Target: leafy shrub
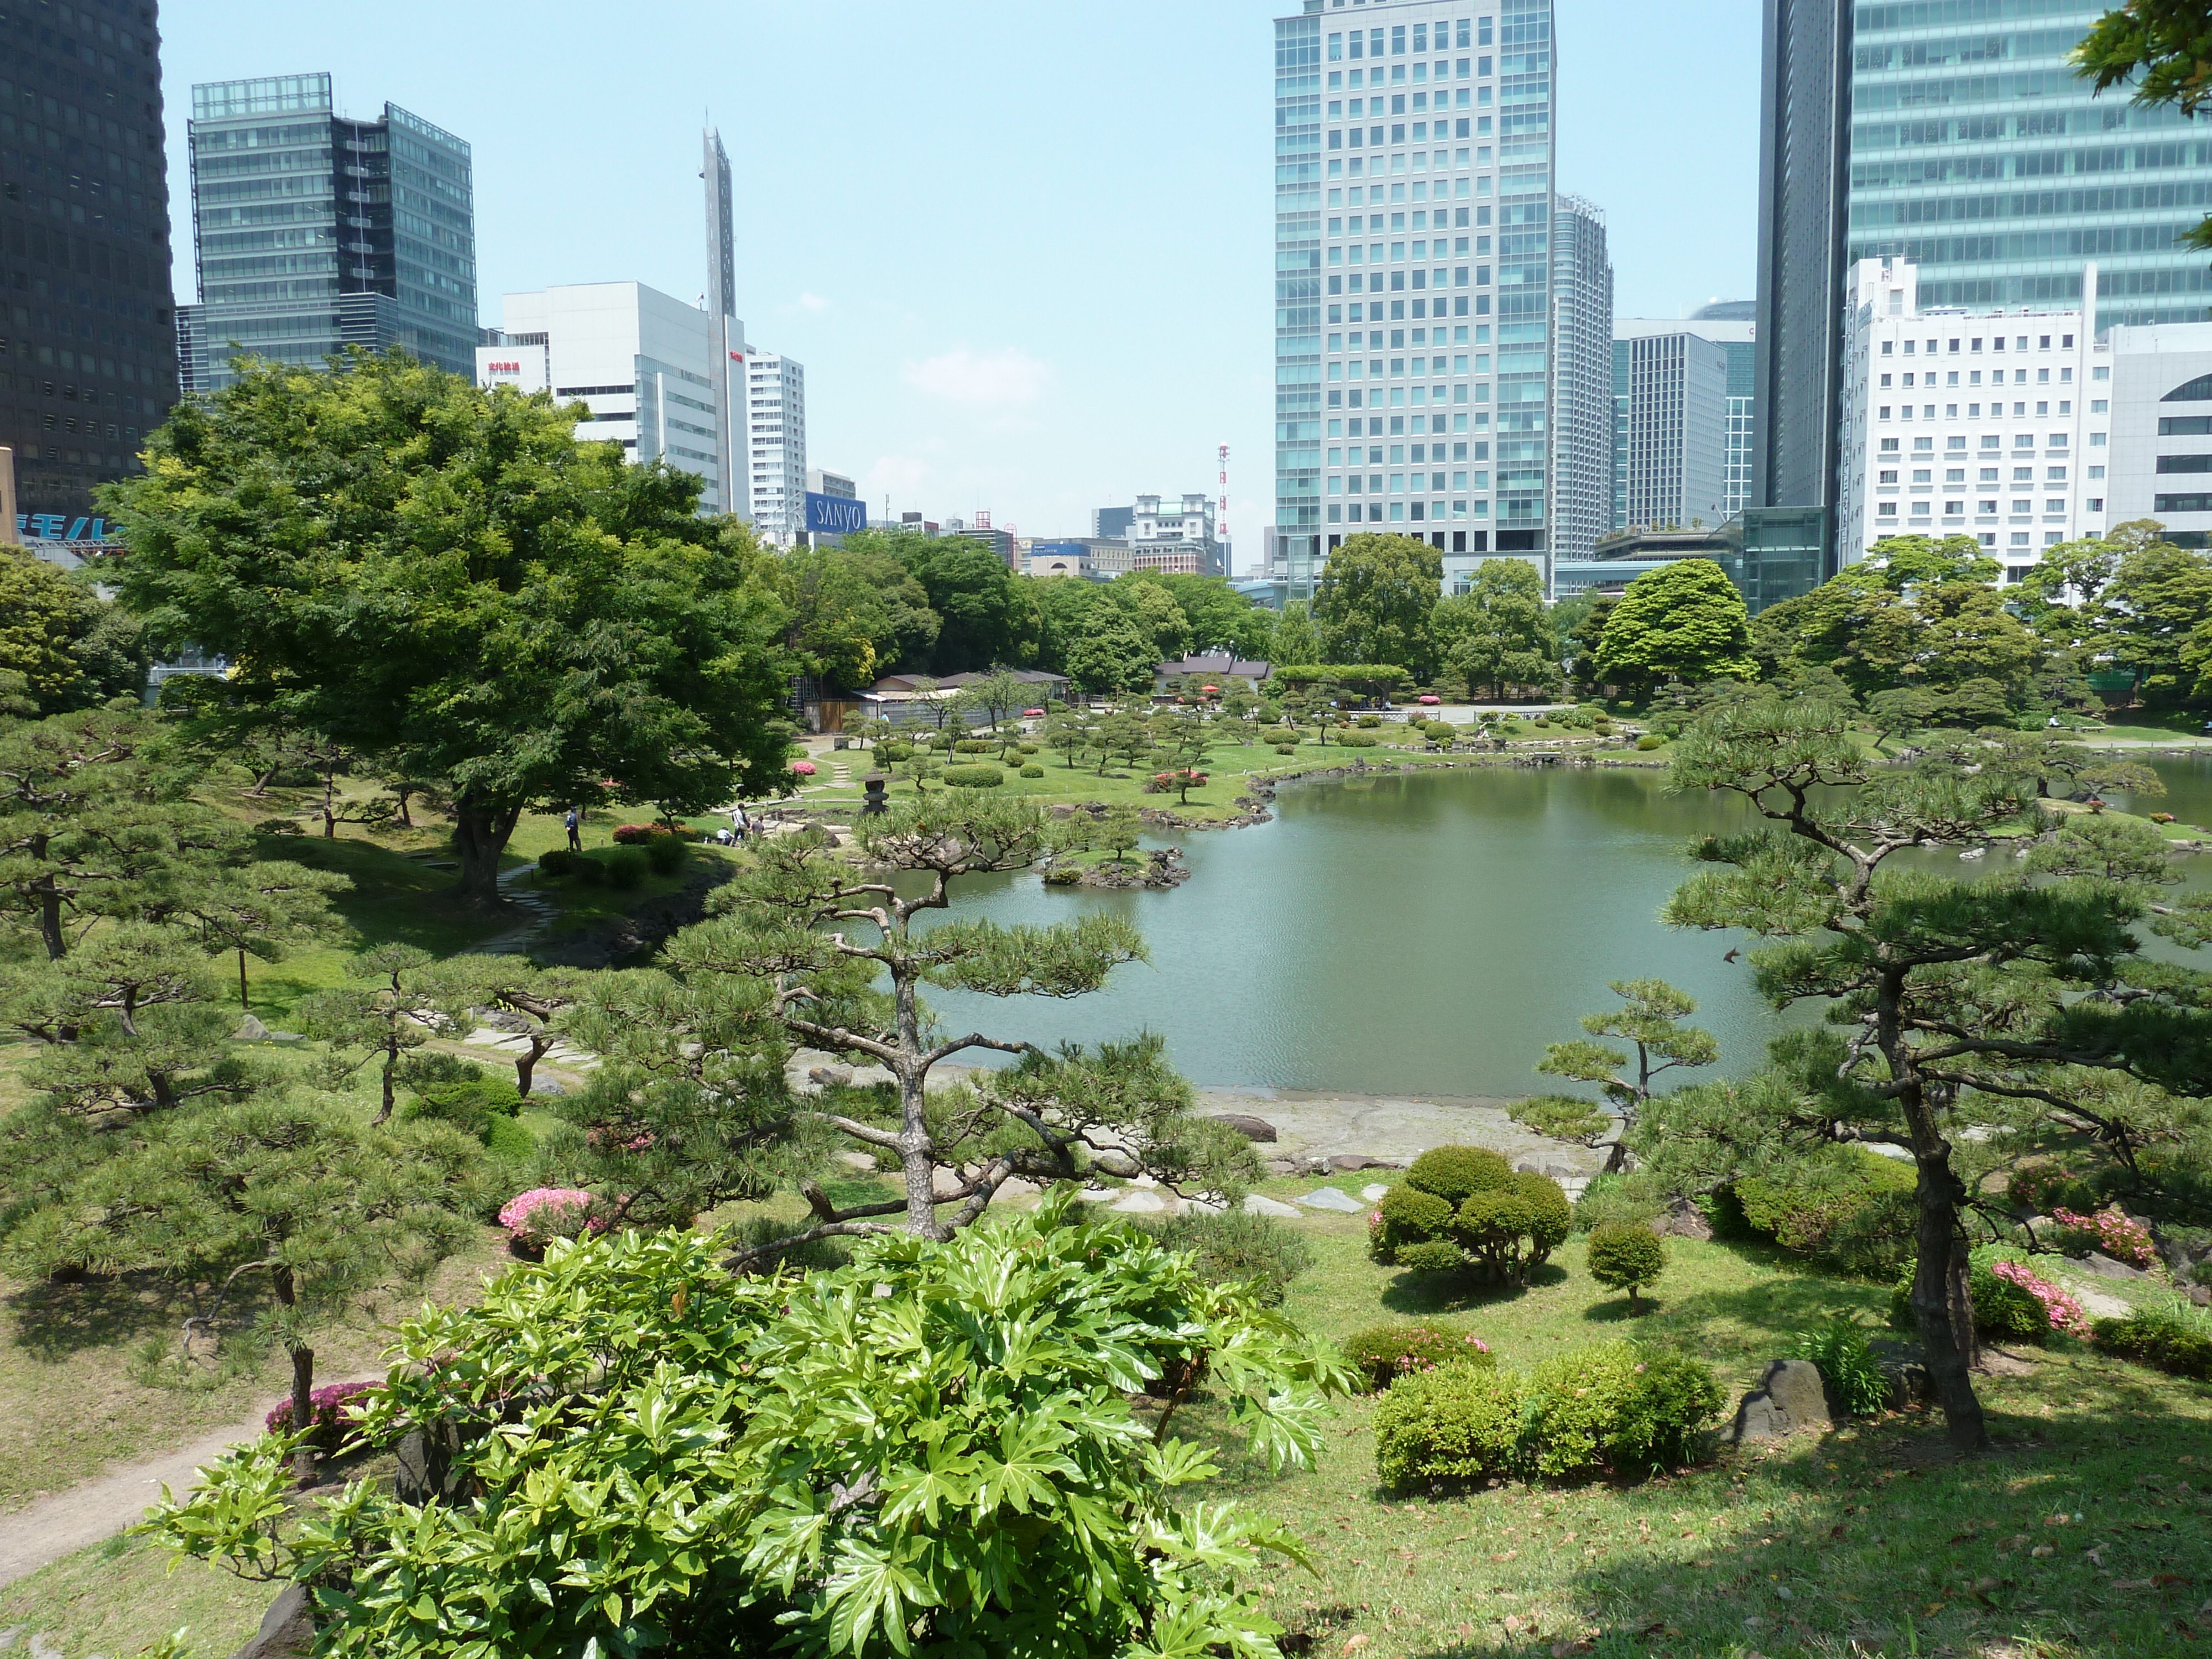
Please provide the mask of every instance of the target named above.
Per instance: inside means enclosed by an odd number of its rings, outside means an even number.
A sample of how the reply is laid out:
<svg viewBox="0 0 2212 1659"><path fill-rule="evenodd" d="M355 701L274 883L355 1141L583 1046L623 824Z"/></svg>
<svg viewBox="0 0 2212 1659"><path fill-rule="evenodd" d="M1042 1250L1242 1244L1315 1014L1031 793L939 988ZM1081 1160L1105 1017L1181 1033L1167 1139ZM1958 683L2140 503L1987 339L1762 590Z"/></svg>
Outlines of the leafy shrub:
<svg viewBox="0 0 2212 1659"><path fill-rule="evenodd" d="M659 823L618 825L612 832L612 839L616 844L625 846L646 846L657 840L676 838L667 826Z"/></svg>
<svg viewBox="0 0 2212 1659"><path fill-rule="evenodd" d="M1382 1265L1412 1265L1401 1260L1401 1252L1407 1247L1440 1239L1446 1235L1455 1214L1455 1206L1449 1200L1402 1182L1389 1188L1369 1218L1370 1255Z"/></svg>
<svg viewBox="0 0 2212 1659"><path fill-rule="evenodd" d="M1646 732L1638 737L1636 746L1638 750L1648 752L1657 749L1662 745L1663 738L1655 733Z"/></svg>
<svg viewBox="0 0 2212 1659"><path fill-rule="evenodd" d="M1500 1154L1489 1149L1460 1146L1436 1147L1419 1155L1408 1169L1401 1186L1436 1195L1455 1207L1474 1193L1510 1186L1514 1172L1510 1163Z"/></svg>
<svg viewBox="0 0 2212 1659"><path fill-rule="evenodd" d="M1357 724L1359 728L1365 730L1379 729L1383 723L1379 714L1365 714L1357 717Z"/></svg>
<svg viewBox="0 0 2212 1659"><path fill-rule="evenodd" d="M1451 744L1459 736L1458 728L1448 722L1438 720L1425 722L1422 728L1425 736L1431 742L1444 745Z"/></svg>
<svg viewBox="0 0 2212 1659"><path fill-rule="evenodd" d="M535 1155L538 1145L537 1138L529 1128L514 1118L501 1116L488 1120L479 1136L488 1151L496 1158L516 1163L526 1162Z"/></svg>
<svg viewBox="0 0 2212 1659"><path fill-rule="evenodd" d="M2086 1335L2090 1326L2078 1303L2068 1293L2034 1273L2016 1249L1992 1244L1977 1248L1969 1256L1969 1297L1978 1334L1988 1340L2044 1342L2053 1330ZM1892 1292L1891 1323L1897 1328L1911 1331L1917 1322L1909 1300L1913 1274L1909 1267L1899 1279Z"/></svg>
<svg viewBox="0 0 2212 1659"><path fill-rule="evenodd" d="M1785 1247L1852 1272L1874 1276L1892 1272L1911 1255L1916 1216L1914 1165L1851 1147L1838 1147L1793 1162L1785 1170L1738 1179L1734 1190L1750 1230Z"/></svg>
<svg viewBox="0 0 2212 1659"><path fill-rule="evenodd" d="M878 743L875 752L879 764L888 765L901 763L911 758L915 751L913 744L903 740L887 739Z"/></svg>
<svg viewBox="0 0 2212 1659"><path fill-rule="evenodd" d="M1572 1207L1557 1181L1536 1172L1520 1172L1514 1177L1516 1189L1531 1207L1533 1219L1528 1237L1529 1258L1527 1264L1529 1268L1543 1266L1553 1252L1570 1237L1573 1230Z"/></svg>
<svg viewBox="0 0 2212 1659"><path fill-rule="evenodd" d="M541 876L556 878L573 874L580 855L563 848L553 848L542 853L537 860L537 867Z"/></svg>
<svg viewBox="0 0 2212 1659"><path fill-rule="evenodd" d="M1006 775L999 766L986 764L957 764L945 767L941 775L941 781L949 786L974 788L990 788L1003 786Z"/></svg>
<svg viewBox="0 0 2212 1659"><path fill-rule="evenodd" d="M1799 1334L1793 1355L1812 1361L1819 1369L1832 1400L1843 1410L1857 1417L1880 1414L1887 1403L1890 1385L1874 1352L1860 1316L1855 1310L1828 1313L1815 1327Z"/></svg>
<svg viewBox="0 0 2212 1659"><path fill-rule="evenodd" d="M1294 755L1296 751L1295 744L1285 743L1274 744L1274 752L1279 756L1286 757Z"/></svg>
<svg viewBox="0 0 2212 1659"><path fill-rule="evenodd" d="M254 832L259 835L282 836L300 836L305 834L304 827L296 820L281 817L270 817L257 822L253 826Z"/></svg>
<svg viewBox="0 0 2212 1659"><path fill-rule="evenodd" d="M1025 779L1039 779L1044 776L1044 768L1036 764L1026 764L1021 767L1019 775Z"/></svg>
<svg viewBox="0 0 2212 1659"><path fill-rule="evenodd" d="M1249 1286L1258 1304L1274 1308L1283 1303L1290 1283L1311 1266L1313 1254L1304 1237L1273 1218L1232 1210L1218 1212L1189 1212L1139 1225L1165 1249L1192 1252L1198 1273L1211 1285Z"/></svg>
<svg viewBox="0 0 2212 1659"><path fill-rule="evenodd" d="M590 1193L576 1188L539 1188L520 1194L500 1210L498 1218L514 1242L531 1249L543 1249L556 1239L573 1239L605 1230L605 1218L596 1212L596 1200Z"/></svg>
<svg viewBox="0 0 2212 1659"><path fill-rule="evenodd" d="M1016 752L1024 757L1032 757L1040 753L1040 745L1033 742L1022 742L1016 744Z"/></svg>
<svg viewBox="0 0 2212 1659"><path fill-rule="evenodd" d="M2092 1328L2097 1345L2120 1357L2171 1373L2212 1382L2212 1316L2180 1298L2172 1297L2155 1304L2136 1307L2124 1318L2100 1318Z"/></svg>
<svg viewBox="0 0 2212 1659"><path fill-rule="evenodd" d="M471 1068L472 1077L416 1085L416 1097L400 1109L403 1119L439 1121L474 1136L482 1143L490 1146L495 1121L513 1120L521 1109L521 1097L514 1081Z"/></svg>
<svg viewBox="0 0 2212 1659"><path fill-rule="evenodd" d="M1430 1480L1468 1480L1498 1475L1575 1477L1610 1468L1631 1472L1678 1464L1696 1455L1705 1430L1723 1408L1725 1395L1708 1368L1686 1356L1616 1342L1580 1351L1541 1364L1526 1375L1458 1365L1406 1376L1391 1389L1375 1413L1378 1474L1384 1486L1399 1489Z"/></svg>
<svg viewBox="0 0 2212 1659"><path fill-rule="evenodd" d="M1609 1224L1647 1224L1668 1208L1669 1196L1648 1170L1602 1173L1592 1179L1573 1206L1574 1224L1582 1230L1594 1232L1598 1227Z"/></svg>
<svg viewBox="0 0 2212 1659"><path fill-rule="evenodd" d="M672 875L683 867L689 854L682 840L673 836L661 836L646 843L643 850L648 865L654 873L663 876Z"/></svg>
<svg viewBox="0 0 2212 1659"><path fill-rule="evenodd" d="M1666 1251L1662 1239L1649 1226L1613 1224L1597 1227L1589 1236L1587 1261L1592 1277L1606 1287L1627 1290L1632 1309L1636 1304L1639 1288L1654 1283L1666 1267Z"/></svg>
<svg viewBox="0 0 2212 1659"><path fill-rule="evenodd" d="M2051 1213L2060 1230L2057 1243L2069 1255L2097 1250L2117 1261L2148 1269L2158 1261L2157 1251L2147 1227L2114 1208L2087 1215L2059 1207Z"/></svg>
<svg viewBox="0 0 2212 1659"><path fill-rule="evenodd" d="M1464 1273L1468 1265L1465 1252L1455 1240L1447 1237L1407 1243L1398 1247L1391 1258L1395 1265L1418 1273Z"/></svg>
<svg viewBox="0 0 2212 1659"><path fill-rule="evenodd" d="M972 739L963 739L954 742L953 751L960 754L976 755L993 753L1000 748L999 744L986 741Z"/></svg>
<svg viewBox="0 0 2212 1659"><path fill-rule="evenodd" d="M217 1462L204 1486L161 1506L152 1525L175 1549L331 1589L323 1638L333 1651L365 1654L763 1653L779 1645L799 1659L884 1659L898 1653L1034 1654L1092 1659L1139 1651L1258 1654L1272 1626L1238 1581L1287 1539L1230 1505L1188 1502L1211 1449L1154 1437L1127 1396L1167 1364L1212 1364L1209 1384L1267 1467L1310 1466L1319 1446L1318 1393L1349 1380L1333 1354L1129 1228L1073 1224L1063 1200L939 1243L900 1236L860 1243L850 1265L797 1279L735 1279L720 1269L731 1235L628 1230L501 1275L475 1307L431 1310L403 1326L391 1382L369 1397L369 1435L381 1442L413 1425L507 1418L499 1434L463 1440L453 1471L476 1501L403 1507L366 1483L351 1487L302 1529L264 1528L288 1490L284 1460L262 1442ZM1011 1366L1014 1353L1049 1354L1049 1363Z"/></svg>
<svg viewBox="0 0 2212 1659"><path fill-rule="evenodd" d="M1362 731L1347 731L1340 733L1334 740L1340 745L1350 748L1369 748L1379 746L1380 738L1374 733Z"/></svg>
<svg viewBox="0 0 2212 1659"><path fill-rule="evenodd" d="M1423 1323L1376 1327L1355 1334L1341 1344L1346 1360L1375 1391L1386 1390L1401 1376L1455 1364L1494 1368L1497 1362L1487 1344L1471 1333L1459 1332Z"/></svg>
<svg viewBox="0 0 2212 1659"><path fill-rule="evenodd" d="M633 889L643 884L650 866L647 852L640 846L618 847L603 859L586 860L597 864L603 872L607 884L620 890Z"/></svg>
<svg viewBox="0 0 2212 1659"><path fill-rule="evenodd" d="M348 1407L367 1397L379 1384L373 1380L331 1384L311 1391L309 1397L310 1441L317 1451L327 1456L336 1455L353 1431L354 1425ZM288 1397L264 1415L265 1431L274 1435L289 1435L293 1431L293 1401Z"/></svg>
<svg viewBox="0 0 2212 1659"><path fill-rule="evenodd" d="M1609 719L1596 719L1592 725L1592 729L1597 736L1610 737L1615 734L1616 727L1613 720Z"/></svg>

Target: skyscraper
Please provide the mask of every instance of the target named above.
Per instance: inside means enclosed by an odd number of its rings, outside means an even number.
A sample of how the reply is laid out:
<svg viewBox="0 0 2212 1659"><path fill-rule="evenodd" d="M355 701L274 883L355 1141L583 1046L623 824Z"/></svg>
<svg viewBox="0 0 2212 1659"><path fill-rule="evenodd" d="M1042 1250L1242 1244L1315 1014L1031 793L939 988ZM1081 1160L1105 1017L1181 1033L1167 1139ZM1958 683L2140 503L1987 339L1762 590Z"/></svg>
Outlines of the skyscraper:
<svg viewBox="0 0 2212 1659"><path fill-rule="evenodd" d="M1276 20L1276 535L1294 597L1307 593L1322 562L1354 526L1420 534L1445 552L1547 551L1553 263L1550 1L1410 0L1383 15L1336 0L1306 0L1302 15Z"/></svg>
<svg viewBox="0 0 2212 1659"><path fill-rule="evenodd" d="M1748 503L1754 429L1754 323L1746 315L1750 302L1717 301L1681 320L1617 319L1614 323L1613 365L1615 414L1613 528L1658 522L1702 517L1710 524L1723 522L1741 512ZM1670 414L1668 429L1679 434L1659 446L1668 464L1684 471L1686 488L1670 494L1647 477L1656 430L1647 424L1640 431L1638 453L1632 459L1629 439L1632 368L1643 342L1664 337L1698 342L1676 349L1685 366L1699 366L1699 390L1683 404L1679 422ZM1720 354L1723 377L1720 403L1709 407L1703 399L1711 383L1701 368L1709 360L1707 343ZM1717 446L1721 458L1717 498L1713 496L1702 459L1685 458L1684 447L1695 457ZM1639 502L1636 512L1629 510L1632 494ZM1653 393L1648 387L1636 395L1649 398Z"/></svg>
<svg viewBox="0 0 2212 1659"><path fill-rule="evenodd" d="M2097 0L1976 0L1971 8L1921 1L1767 0L1761 204L1759 501L1773 507L1818 505L1833 517L1846 270L1859 259L1908 259L1917 267L1921 307L2050 309L2081 302L2083 268L2094 261L2100 276L2091 331L2201 318L2212 295L2212 264L2178 240L2212 204L2212 143L2172 108L2135 108L2120 92L2096 99L2064 59L2106 8ZM1864 550L1844 545L1836 558L1848 563Z"/></svg>
<svg viewBox="0 0 2212 1659"><path fill-rule="evenodd" d="M1624 386L1620 477L1616 485L1620 527L1695 529L1718 526L1725 519L1729 359L1726 349L1678 324L1670 327L1627 320L1613 349L1617 359L1625 359L1617 383Z"/></svg>
<svg viewBox="0 0 2212 1659"><path fill-rule="evenodd" d="M726 509L749 520L751 503L747 443L741 413L744 402L744 330L734 310L735 274L732 175L728 158L715 129L709 127L703 132L702 155L708 282L707 294L716 399L721 412L716 448L719 477L729 483L723 495Z"/></svg>
<svg viewBox="0 0 2212 1659"><path fill-rule="evenodd" d="M92 541L100 532L91 489L137 470L136 452L175 399L177 387L157 15L151 0L135 4L39 9L52 27L33 27L28 7L0 27L0 445L15 451L18 483L16 531L30 544Z"/></svg>
<svg viewBox="0 0 2212 1659"><path fill-rule="evenodd" d="M793 547L805 530L805 492L808 468L804 367L784 355L755 350L745 364L746 408L751 497L751 522L763 538L778 546Z"/></svg>
<svg viewBox="0 0 2212 1659"><path fill-rule="evenodd" d="M1603 211L1579 198L1559 195L1553 218L1553 369L1550 426L1552 489L1550 551L1555 558L1586 558L1611 525L1613 400L1612 397L1613 271L1607 253Z"/></svg>
<svg viewBox="0 0 2212 1659"><path fill-rule="evenodd" d="M179 340L185 389L207 392L229 382L228 360L235 349L277 362L315 366L349 344L379 351L398 345L443 368L473 375L477 331L471 156L468 143L387 101L380 118L360 122L336 115L327 73L194 85L189 127L199 304L179 309Z"/></svg>

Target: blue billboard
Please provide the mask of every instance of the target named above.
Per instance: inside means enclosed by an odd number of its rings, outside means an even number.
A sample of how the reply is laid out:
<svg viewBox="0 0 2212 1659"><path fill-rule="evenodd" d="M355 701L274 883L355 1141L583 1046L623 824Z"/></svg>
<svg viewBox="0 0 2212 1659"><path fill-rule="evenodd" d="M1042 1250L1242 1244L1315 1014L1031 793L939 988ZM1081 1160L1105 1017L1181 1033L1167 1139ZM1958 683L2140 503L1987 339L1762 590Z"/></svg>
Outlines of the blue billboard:
<svg viewBox="0 0 2212 1659"><path fill-rule="evenodd" d="M805 494L805 529L810 532L847 534L867 528L866 501L856 498L830 495L810 491Z"/></svg>

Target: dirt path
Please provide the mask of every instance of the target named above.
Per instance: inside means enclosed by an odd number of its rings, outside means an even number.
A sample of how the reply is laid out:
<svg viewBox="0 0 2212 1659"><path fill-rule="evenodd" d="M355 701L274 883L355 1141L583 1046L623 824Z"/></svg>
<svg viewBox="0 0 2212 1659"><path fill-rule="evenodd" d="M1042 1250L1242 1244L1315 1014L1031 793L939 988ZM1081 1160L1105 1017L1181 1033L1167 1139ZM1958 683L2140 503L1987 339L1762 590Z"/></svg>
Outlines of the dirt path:
<svg viewBox="0 0 2212 1659"><path fill-rule="evenodd" d="M115 1468L104 1475L39 1500L0 1519L0 1586L7 1585L63 1557L109 1538L140 1520L148 1506L158 1500L163 1483L179 1493L198 1485L197 1471L235 1443L259 1437L264 1425L258 1415L247 1421L212 1431L183 1448L138 1463Z"/></svg>

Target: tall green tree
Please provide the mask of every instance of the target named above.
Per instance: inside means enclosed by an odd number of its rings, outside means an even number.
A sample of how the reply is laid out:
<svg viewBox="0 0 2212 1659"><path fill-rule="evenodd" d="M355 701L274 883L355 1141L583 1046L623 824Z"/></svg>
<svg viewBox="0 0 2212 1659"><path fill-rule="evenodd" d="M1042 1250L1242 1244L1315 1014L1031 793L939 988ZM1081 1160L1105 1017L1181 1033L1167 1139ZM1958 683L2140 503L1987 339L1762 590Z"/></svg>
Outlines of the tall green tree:
<svg viewBox="0 0 2212 1659"><path fill-rule="evenodd" d="M1442 587L1442 556L1424 540L1409 536L1364 532L1346 538L1342 546L1330 554L1313 602L1312 612L1323 659L1336 662L1395 664L1407 670L1419 683L1430 682L1437 672L1437 649L1431 622Z"/></svg>
<svg viewBox="0 0 2212 1659"><path fill-rule="evenodd" d="M696 517L700 481L688 473L626 465L617 445L577 442L569 413L548 399L490 391L404 356L353 353L335 374L253 362L222 392L180 404L150 439L145 474L103 489L103 503L123 526L132 552L118 578L124 598L165 647L190 641L232 659L224 691L239 710L315 730L367 756L451 781L463 900L496 907L499 860L520 813L597 798L611 778L617 799L696 811L769 788L785 765L783 607L753 575L762 555L740 524Z"/></svg>
<svg viewBox="0 0 2212 1659"><path fill-rule="evenodd" d="M18 546L0 544L0 672L23 675L38 714L49 714L96 706L118 698L137 698L143 690L151 660L137 620L94 592L86 574L64 571Z"/></svg>
<svg viewBox="0 0 2212 1659"><path fill-rule="evenodd" d="M839 688L859 690L896 668L927 666L942 626L922 586L902 563L872 545L793 550L763 566L787 611L782 641L805 669Z"/></svg>
<svg viewBox="0 0 2212 1659"><path fill-rule="evenodd" d="M1110 696L1148 690L1152 685L1158 659L1157 640L1135 617L1118 606L1101 605L1093 609L1086 630L1066 647L1063 668L1075 685L1093 695Z"/></svg>
<svg viewBox="0 0 2212 1659"><path fill-rule="evenodd" d="M2092 623L2097 630L2094 643L2112 667L2131 671L2136 677L2136 696L2151 706L2170 706L2196 695L2204 657L2200 646L2192 647L2201 630L2212 633L2212 557L2161 541L2139 547L2122 556L2095 603Z"/></svg>
<svg viewBox="0 0 2212 1659"><path fill-rule="evenodd" d="M1643 690L1669 679L1700 682L1718 678L1752 679L1757 672L1750 651L1749 619L1742 597L1716 562L1695 558L1678 561L1635 578L1607 615L1595 665L1599 680Z"/></svg>
<svg viewBox="0 0 2212 1659"><path fill-rule="evenodd" d="M2140 920L2191 946L2207 936L2198 906L2155 916L2138 888L2086 868L2041 877L2000 872L1967 882L1893 863L1907 848L1980 843L2001 826L2040 827L2035 787L1993 744L1968 763L1936 756L1905 767L1869 763L1852 737L1854 711L1844 702L1764 693L1716 707L1679 740L1671 775L1677 787L1729 791L1751 804L1770 827L1742 836L1707 838L1696 850L1708 869L1678 890L1665 914L1674 926L1742 929L1765 941L1750 954L1757 986L1777 1006L1814 999L1837 1030L1827 1060L1806 1073L1830 1130L1904 1146L1916 1164L1916 1264L1910 1297L1929 1370L1954 1445L1978 1449L1987 1434L1970 1373L1976 1351L1967 1279L1966 1187L1954 1162L1954 1143L1980 1096L2048 1096L2053 1078L2088 1069L2194 1096L2212 1087L2212 975L2146 959L2131 927Z"/></svg>
<svg viewBox="0 0 2212 1659"><path fill-rule="evenodd" d="M1274 625L1268 662L1276 666L1321 662L1322 651L1320 637L1314 625L1309 603L1304 600L1288 600Z"/></svg>
<svg viewBox="0 0 2212 1659"><path fill-rule="evenodd" d="M985 670L996 665L1028 666L1041 644L1042 623L1030 584L1015 577L995 551L981 543L960 537L934 538L910 532L870 532L848 541L871 549L880 545L922 585L931 609L942 621L929 664L939 675Z"/></svg>
<svg viewBox="0 0 2212 1659"><path fill-rule="evenodd" d="M1471 696L1484 690L1502 696L1509 686L1552 687L1559 678L1559 645L1544 599L1542 580L1534 566L1518 558L1489 558L1475 570L1467 593L1441 599L1433 611L1432 628L1440 659L1467 682Z"/></svg>
<svg viewBox="0 0 2212 1659"><path fill-rule="evenodd" d="M1126 613L1150 641L1154 663L1178 660L1190 650L1194 640L1190 625L1180 605L1164 584L1133 579L1128 580L1118 580L1105 587L1108 602Z"/></svg>

